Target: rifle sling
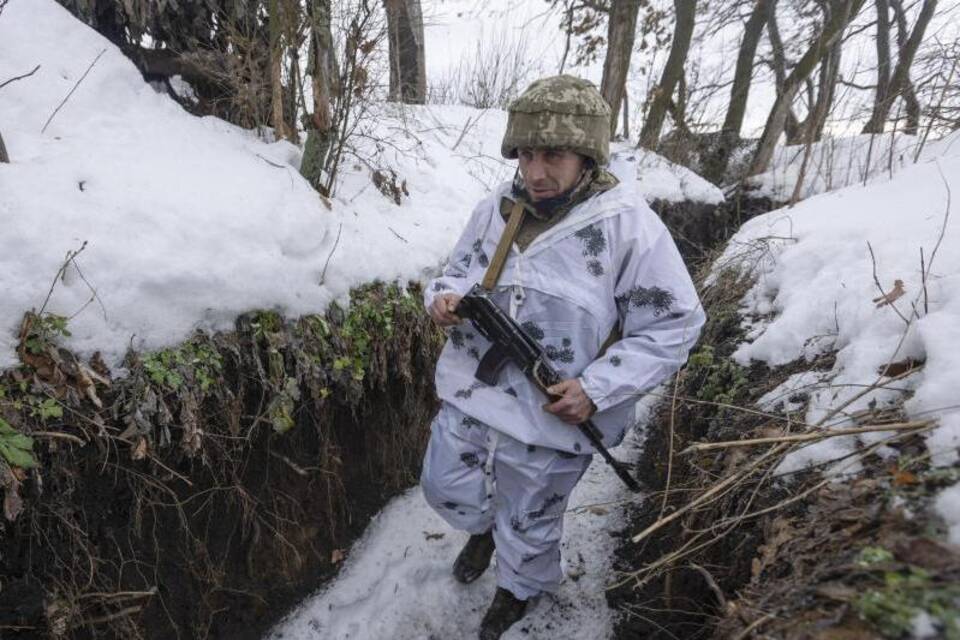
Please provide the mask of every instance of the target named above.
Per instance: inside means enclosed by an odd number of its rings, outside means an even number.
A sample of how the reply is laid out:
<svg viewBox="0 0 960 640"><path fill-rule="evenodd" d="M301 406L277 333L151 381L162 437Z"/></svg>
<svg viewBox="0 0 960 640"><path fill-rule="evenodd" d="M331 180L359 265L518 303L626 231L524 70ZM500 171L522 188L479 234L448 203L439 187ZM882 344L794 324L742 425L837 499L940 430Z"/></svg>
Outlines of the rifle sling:
<svg viewBox="0 0 960 640"><path fill-rule="evenodd" d="M510 215L492 258L481 283L483 288L488 291L492 291L496 284L502 271L510 250L524 217L525 209L522 201L518 200L512 206Z"/></svg>

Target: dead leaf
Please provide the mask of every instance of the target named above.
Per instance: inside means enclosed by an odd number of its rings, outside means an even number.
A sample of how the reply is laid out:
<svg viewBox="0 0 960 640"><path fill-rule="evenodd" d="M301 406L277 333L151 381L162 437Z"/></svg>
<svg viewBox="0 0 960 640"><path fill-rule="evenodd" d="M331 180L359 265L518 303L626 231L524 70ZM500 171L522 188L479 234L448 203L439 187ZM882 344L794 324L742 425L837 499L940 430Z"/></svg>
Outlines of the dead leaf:
<svg viewBox="0 0 960 640"><path fill-rule="evenodd" d="M597 506L592 506L588 508L589 512L595 515L607 515L608 511L605 508Z"/></svg>
<svg viewBox="0 0 960 640"><path fill-rule="evenodd" d="M4 491L3 509L5 518L9 521L14 521L23 509L23 501L19 494L20 482L9 465L0 457L0 486Z"/></svg>
<svg viewBox="0 0 960 640"><path fill-rule="evenodd" d="M919 480L916 475L909 471L897 469L893 473L893 483L897 486L908 486L917 484Z"/></svg>
<svg viewBox="0 0 960 640"><path fill-rule="evenodd" d="M819 595L826 598L843 602L852 602L859 596L859 592L851 586L838 582L827 582L816 587L815 592Z"/></svg>
<svg viewBox="0 0 960 640"><path fill-rule="evenodd" d="M131 455L133 460L140 460L146 457L147 453L147 440L142 437L138 439L137 443L134 448Z"/></svg>
<svg viewBox="0 0 960 640"><path fill-rule="evenodd" d="M334 549L331 554L331 560L330 560L332 564L338 564L344 560L345 556L345 551L342 549Z"/></svg>
<svg viewBox="0 0 960 640"><path fill-rule="evenodd" d="M891 304L904 295L905 291L903 280L896 279L892 290L872 300L872 302L876 303L876 308L880 308L886 305Z"/></svg>
<svg viewBox="0 0 960 640"><path fill-rule="evenodd" d="M921 368L926 363L923 361L909 358L904 360L888 364L878 369L878 375L889 377L894 377L902 375L912 370Z"/></svg>
<svg viewBox="0 0 960 640"><path fill-rule="evenodd" d="M924 537L899 540L894 546L893 550L897 558L903 562L933 571L946 572L960 569L960 548L932 539Z"/></svg>
<svg viewBox="0 0 960 640"><path fill-rule="evenodd" d="M424 531L425 539L429 541L430 540L436 540L441 539L445 537L445 533L431 533Z"/></svg>

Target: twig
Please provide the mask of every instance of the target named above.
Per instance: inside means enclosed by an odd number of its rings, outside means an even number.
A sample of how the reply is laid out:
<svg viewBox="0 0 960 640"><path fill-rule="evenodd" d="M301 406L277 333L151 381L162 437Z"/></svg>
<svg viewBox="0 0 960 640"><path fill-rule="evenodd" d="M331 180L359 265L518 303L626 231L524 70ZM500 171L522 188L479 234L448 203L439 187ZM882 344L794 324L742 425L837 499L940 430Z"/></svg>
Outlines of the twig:
<svg viewBox="0 0 960 640"><path fill-rule="evenodd" d="M920 247L921 270L922 290L923 294L924 314L929 315L927 280L923 246Z"/></svg>
<svg viewBox="0 0 960 640"><path fill-rule="evenodd" d="M319 284L322 286L325 282L325 275L330 261L333 255L336 250L340 240L343 224L341 221L338 228L338 233L333 247L328 255L321 273Z"/></svg>
<svg viewBox="0 0 960 640"><path fill-rule="evenodd" d="M687 455L696 452L727 448L786 442L807 442L849 435L877 432L914 430L920 430L934 426L935 420L927 420L885 424L843 429L817 433L793 434L789 435L707 443L695 443L682 451L680 455Z"/></svg>
<svg viewBox="0 0 960 640"><path fill-rule="evenodd" d="M39 312L38 311L37 316L42 316L51 298L57 282L65 275L65 272L69 265L78 255L84 251L87 245L86 239L78 250L71 250L67 252L66 256L53 280Z"/></svg>
<svg viewBox="0 0 960 640"><path fill-rule="evenodd" d="M889 294L885 292L878 278L876 258L871 243L867 242L871 258L872 266L873 279L879 292L880 292L881 298L886 299ZM888 300L889 305L904 322L909 326L910 322L899 310L895 304L895 298Z"/></svg>
<svg viewBox="0 0 960 640"><path fill-rule="evenodd" d="M106 49L102 49L97 55L80 78L78 80L49 117L41 130L41 134L43 134L53 119L59 111L65 104L81 83L87 76L97 62L106 51Z"/></svg>
<svg viewBox="0 0 960 640"><path fill-rule="evenodd" d="M70 440L82 446L88 443L87 441L75 435L62 432L40 431L34 431L28 434L30 437L43 437Z"/></svg>
<svg viewBox="0 0 960 640"><path fill-rule="evenodd" d="M157 589L153 586L150 590L144 591L124 591L108 593L94 592L80 594L77 598L78 599L97 597L107 600L144 597L151 597L157 594Z"/></svg>
<svg viewBox="0 0 960 640"><path fill-rule="evenodd" d="M268 164L274 167L282 169L286 169L286 166L272 161L268 159L262 155L258 153L254 154L262 160Z"/></svg>
<svg viewBox="0 0 960 640"><path fill-rule="evenodd" d="M39 63L33 70L25 74L11 78L1 83L0 84L0 89L14 82L27 78L31 76L35 73L42 67Z"/></svg>
<svg viewBox="0 0 960 640"><path fill-rule="evenodd" d="M299 475L305 477L310 476L310 470L304 468L298 465L286 456L271 450L269 454L285 463L289 468Z"/></svg>
<svg viewBox="0 0 960 640"><path fill-rule="evenodd" d="M108 622L120 618L132 615L139 612L143 609L143 605L135 605L110 614L94 618L85 619L78 622L74 627L91 626Z"/></svg>
<svg viewBox="0 0 960 640"><path fill-rule="evenodd" d="M727 601L723 592L710 572L702 566L690 561L689 566L701 574L716 597L720 606L721 610L725 610L727 606Z"/></svg>
<svg viewBox="0 0 960 640"><path fill-rule="evenodd" d="M668 516L659 519L631 539L632 543L637 543L669 523L690 511L698 507L712 497L738 482L749 475L764 462L785 450L787 448L785 444L781 443L766 452L744 469L734 473L718 483L689 503Z"/></svg>
<svg viewBox="0 0 960 640"><path fill-rule="evenodd" d="M392 227L388 226L386 227L399 239L405 243L409 243L409 241L405 238L396 232Z"/></svg>
<svg viewBox="0 0 960 640"><path fill-rule="evenodd" d="M734 640L744 640L757 628L769 620L776 617L775 614L768 613L753 622L740 633Z"/></svg>

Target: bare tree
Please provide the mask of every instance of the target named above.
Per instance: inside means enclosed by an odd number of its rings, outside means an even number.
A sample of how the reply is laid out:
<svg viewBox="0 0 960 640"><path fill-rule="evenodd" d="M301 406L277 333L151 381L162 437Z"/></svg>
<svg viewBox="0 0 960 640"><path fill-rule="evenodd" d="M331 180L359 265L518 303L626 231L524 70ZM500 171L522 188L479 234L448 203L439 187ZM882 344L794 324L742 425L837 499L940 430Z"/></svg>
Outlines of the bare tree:
<svg viewBox="0 0 960 640"><path fill-rule="evenodd" d="M787 61L784 44L781 36L777 18L776 5L770 7L767 18L767 32L770 40L772 52L772 66L774 71L777 94L783 94L787 76ZM799 138L800 128L799 121L792 109L792 100L790 105L788 106L784 126L788 141L795 141Z"/></svg>
<svg viewBox="0 0 960 640"><path fill-rule="evenodd" d="M389 50L390 100L422 105L426 98L426 81L423 21L420 0L383 0L386 7Z"/></svg>
<svg viewBox="0 0 960 640"><path fill-rule="evenodd" d="M271 113L272 123L276 138L286 138L296 143L296 127L289 124L284 112L285 96L290 92L284 90L283 79L283 59L287 49L290 45L288 41L293 30L291 23L295 20L294 12L299 10L285 0L269 0L269 9L268 18L269 22L270 48Z"/></svg>
<svg viewBox="0 0 960 640"><path fill-rule="evenodd" d="M714 150L704 168L705 176L715 182L722 181L731 154L739 142L753 76L754 61L757 48L767 23L769 12L775 11L777 0L755 0L753 9L744 27L744 32L738 54L733 83L726 115Z"/></svg>
<svg viewBox="0 0 960 640"><path fill-rule="evenodd" d="M838 0L832 4L832 9L819 34L815 37L813 42L784 81L769 115L750 168L750 175L763 173L769 165L778 139L783 131L791 105L799 90L817 66L830 52L836 40L840 38L846 28L859 12L866 0Z"/></svg>
<svg viewBox="0 0 960 640"><path fill-rule="evenodd" d="M640 134L639 144L653 149L657 146L664 121L671 102L673 93L683 74L683 70L690 47L695 24L697 0L674 0L676 20L670 52L659 83L653 92L652 102Z"/></svg>
<svg viewBox="0 0 960 640"><path fill-rule="evenodd" d="M309 59L307 73L312 83L313 113L305 118L305 126L307 134L300 171L310 184L321 193L325 193L324 171L330 151L334 134L332 103L337 91L337 63L335 58L331 25L331 0L309 0L307 7L310 31Z"/></svg>
<svg viewBox="0 0 960 640"><path fill-rule="evenodd" d="M9 163L9 157L3 140L2 135L0 135L0 163Z"/></svg>
<svg viewBox="0 0 960 640"><path fill-rule="evenodd" d="M601 84L601 92L611 108L611 135L616 131L619 111L626 94L626 79L630 64L635 38L637 19L641 0L612 0L609 14L607 37L608 42Z"/></svg>
<svg viewBox="0 0 960 640"><path fill-rule="evenodd" d="M905 132L916 133L919 122L919 103L916 97L910 77L910 69L926 30L936 10L937 0L925 0L912 32L908 33L902 0L890 0L898 20L898 60L886 89L881 97L879 88L871 117L863 129L863 133L879 133L883 131L892 103L898 95L902 95L907 105L908 121Z"/></svg>

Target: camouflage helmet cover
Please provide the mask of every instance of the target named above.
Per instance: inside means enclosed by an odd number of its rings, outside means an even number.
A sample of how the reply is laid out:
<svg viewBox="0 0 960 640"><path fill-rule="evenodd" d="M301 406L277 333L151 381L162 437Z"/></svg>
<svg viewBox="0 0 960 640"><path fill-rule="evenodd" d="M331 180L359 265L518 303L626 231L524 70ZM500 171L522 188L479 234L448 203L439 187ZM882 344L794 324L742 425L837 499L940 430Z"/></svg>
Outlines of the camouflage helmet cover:
<svg viewBox="0 0 960 640"><path fill-rule="evenodd" d="M595 86L587 80L568 75L560 75L540 79L534 82L510 105L507 127L501 147L503 157L513 159L518 157L518 149L551 147L569 149L595 160L599 166L606 165L609 159L609 146L611 109Z"/></svg>

